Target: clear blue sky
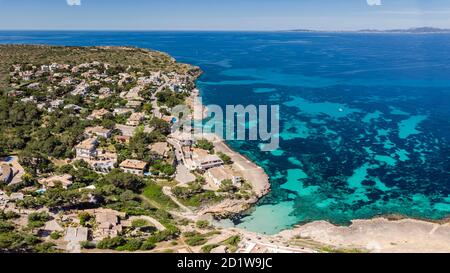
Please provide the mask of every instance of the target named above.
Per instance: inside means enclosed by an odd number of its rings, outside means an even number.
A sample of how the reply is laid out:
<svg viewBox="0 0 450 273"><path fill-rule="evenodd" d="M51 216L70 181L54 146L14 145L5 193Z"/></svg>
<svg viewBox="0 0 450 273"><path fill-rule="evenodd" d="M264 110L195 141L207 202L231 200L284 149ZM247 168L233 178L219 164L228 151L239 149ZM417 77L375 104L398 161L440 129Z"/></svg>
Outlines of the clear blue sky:
<svg viewBox="0 0 450 273"><path fill-rule="evenodd" d="M280 30L302 28L325 30L349 30L371 28L385 29L392 28L405 28L421 26L432 26L450 29L450 0L444 0L129 0L125 1L113 0L0 0L0 29L58 29L83 30L87 29L98 30L104 29L111 30ZM68 5L69 1L76 5Z"/></svg>

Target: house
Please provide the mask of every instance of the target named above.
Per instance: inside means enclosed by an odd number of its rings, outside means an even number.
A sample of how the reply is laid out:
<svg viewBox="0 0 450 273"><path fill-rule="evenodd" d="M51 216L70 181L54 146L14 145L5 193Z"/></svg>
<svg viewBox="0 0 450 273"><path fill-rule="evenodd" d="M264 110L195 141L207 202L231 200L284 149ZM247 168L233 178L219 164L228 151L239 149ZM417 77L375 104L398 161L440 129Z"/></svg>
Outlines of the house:
<svg viewBox="0 0 450 273"><path fill-rule="evenodd" d="M218 167L216 167L209 169L206 173L206 175L214 182L215 186L216 184L219 188L224 180L228 180L232 181L233 185L237 185L242 182L242 178L235 173L232 169L222 166Z"/></svg>
<svg viewBox="0 0 450 273"><path fill-rule="evenodd" d="M14 174L13 170L9 165L5 164L1 164L0 169L0 183L4 183L9 184L13 178Z"/></svg>
<svg viewBox="0 0 450 273"><path fill-rule="evenodd" d="M120 164L120 170L121 168L124 172L133 174L141 176L144 176L144 173L147 166L147 163L142 161L137 160L133 160L127 159Z"/></svg>
<svg viewBox="0 0 450 273"><path fill-rule="evenodd" d="M97 224L97 230L96 232L99 237L114 237L118 236L122 232L121 217L125 217L125 214L109 209L99 209L94 211L94 213Z"/></svg>
<svg viewBox="0 0 450 273"><path fill-rule="evenodd" d="M86 118L89 120L103 119L104 117L105 116L110 113L108 110L104 109L99 109L101 110L95 110Z"/></svg>
<svg viewBox="0 0 450 273"><path fill-rule="evenodd" d="M32 83L27 86L28 89L34 90L38 90L40 87L40 83L38 82L34 83Z"/></svg>
<svg viewBox="0 0 450 273"><path fill-rule="evenodd" d="M127 109L128 108L130 108L134 109L138 108L142 106L142 102L141 101L131 100L126 104Z"/></svg>
<svg viewBox="0 0 450 273"><path fill-rule="evenodd" d="M114 139L116 142L124 144L128 144L131 138L130 136L115 136Z"/></svg>
<svg viewBox="0 0 450 273"><path fill-rule="evenodd" d="M75 80L71 77L64 77L61 81L59 85L64 86L66 86L71 85L75 83Z"/></svg>
<svg viewBox="0 0 450 273"><path fill-rule="evenodd" d="M211 155L206 151L201 149L195 148L192 153L193 166L192 166L194 169L205 170L223 165L225 163L216 155Z"/></svg>
<svg viewBox="0 0 450 273"><path fill-rule="evenodd" d="M115 116L119 115L123 115L131 113L135 112L134 111L134 110L130 108L117 108L115 109L114 109L113 113Z"/></svg>
<svg viewBox="0 0 450 273"><path fill-rule="evenodd" d="M76 157L79 158L88 158L88 159L96 156L97 154L96 147L97 149L98 142L96 138L90 138L85 140L79 144L75 147L76 151Z"/></svg>
<svg viewBox="0 0 450 273"><path fill-rule="evenodd" d="M223 165L224 163L218 156L214 155L209 155L205 157L201 157L193 160L195 168L201 170L205 170Z"/></svg>
<svg viewBox="0 0 450 273"><path fill-rule="evenodd" d="M76 227L69 227L66 232L66 234L64 238L65 241L68 241L73 243L77 243L85 241L87 241L89 236L88 228L82 227L74 228Z"/></svg>
<svg viewBox="0 0 450 273"><path fill-rule="evenodd" d="M5 209L6 206L9 201L9 197L2 191L0 189L0 209Z"/></svg>
<svg viewBox="0 0 450 273"><path fill-rule="evenodd" d="M89 84L85 82L81 82L81 83L77 85L73 91L70 93L73 95L79 95L84 96L88 91L89 93Z"/></svg>
<svg viewBox="0 0 450 273"><path fill-rule="evenodd" d="M178 130L174 132L169 136L180 143L180 145L185 146L192 146L194 142L194 139L192 134Z"/></svg>
<svg viewBox="0 0 450 273"><path fill-rule="evenodd" d="M69 104L65 106L64 109L69 109L74 111L75 112L79 112L77 113L81 112L81 111L83 108L77 105L71 104Z"/></svg>
<svg viewBox="0 0 450 273"><path fill-rule="evenodd" d="M121 94L121 98L122 97L130 101L142 101L143 99L139 94L143 89L143 87L141 86L137 86L131 89L127 92L125 94Z"/></svg>
<svg viewBox="0 0 450 273"><path fill-rule="evenodd" d="M120 131L122 135L127 137L131 137L133 136L136 129L137 128L133 126L129 126L120 124L116 124L116 126L115 128Z"/></svg>
<svg viewBox="0 0 450 273"><path fill-rule="evenodd" d="M34 103L36 102L36 98L35 100L34 96L32 96L25 98L21 99L21 102L26 103Z"/></svg>
<svg viewBox="0 0 450 273"><path fill-rule="evenodd" d="M112 130L108 129L105 128L100 126L95 126L97 127L90 127L86 128L84 132L86 136L91 137L96 137L94 136L101 137L108 139L111 136Z"/></svg>
<svg viewBox="0 0 450 273"><path fill-rule="evenodd" d="M104 150L98 150L96 154L96 157L85 161L96 171L102 173L108 173L113 169L114 169L118 157L116 153L109 152Z"/></svg>
<svg viewBox="0 0 450 273"><path fill-rule="evenodd" d="M101 87L103 88L100 88L99 92L100 96L99 97L100 99L104 99L110 97L112 94L112 92L110 88L106 87Z"/></svg>
<svg viewBox="0 0 450 273"><path fill-rule="evenodd" d="M60 107L60 106L64 104L64 101L60 99L56 99L58 100L54 100L50 102L50 104L51 108L55 109Z"/></svg>
<svg viewBox="0 0 450 273"><path fill-rule="evenodd" d="M46 178L39 179L38 182L38 183L42 185L46 188L52 188L59 184L60 183L61 184L63 188L67 189L73 182L73 178L72 176L68 174L63 174L65 175L57 175Z"/></svg>
<svg viewBox="0 0 450 273"><path fill-rule="evenodd" d="M140 125L143 120L144 120L145 116L145 114L143 113L139 113L139 112L137 113L133 113L128 119L126 124L129 126L136 126Z"/></svg>
<svg viewBox="0 0 450 273"><path fill-rule="evenodd" d="M150 149L151 151L152 152L163 157L168 157L171 150L171 149L167 142L158 142L150 145Z"/></svg>

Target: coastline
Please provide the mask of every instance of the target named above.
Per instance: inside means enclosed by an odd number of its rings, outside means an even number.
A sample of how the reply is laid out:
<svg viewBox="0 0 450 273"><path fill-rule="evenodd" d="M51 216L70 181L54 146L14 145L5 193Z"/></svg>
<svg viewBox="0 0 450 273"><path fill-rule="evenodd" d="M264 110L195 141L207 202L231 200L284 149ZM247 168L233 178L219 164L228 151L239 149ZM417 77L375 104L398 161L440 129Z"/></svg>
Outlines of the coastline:
<svg viewBox="0 0 450 273"><path fill-rule="evenodd" d="M207 134L203 133L200 135L194 135L194 138L200 139L203 138L213 142L215 152L220 152L230 157L233 162L232 167L236 171L242 175L243 179L250 183L255 195L248 199L236 199L232 200L228 199L220 203L201 210L197 213L201 216L209 214L219 218L229 218L234 215L242 213L248 210L262 198L270 192L271 188L269 175L264 170L264 169L253 162L243 155L233 150L230 146L226 144L225 140L221 138L217 135L212 133ZM201 121L208 117L208 109L203 103L201 99L200 90L196 87L186 101L189 108L190 107L193 114L192 115L194 121ZM202 73L201 71L195 80L195 82Z"/></svg>
<svg viewBox="0 0 450 273"><path fill-rule="evenodd" d="M326 221L315 221L302 225L296 225L273 235L265 235L247 230L233 227L226 229L238 231L251 240L258 243L281 240L279 245L283 245L297 237L312 239L316 242L339 249L354 249L371 252L450 252L450 219L444 219L437 221L426 219L416 219L401 215L387 215L364 219L353 219L351 226L339 226ZM214 143L214 149L231 157L235 166L243 173L243 177L252 184L256 196L248 200L228 200L198 212L198 215L213 215L222 218L227 218L247 211L261 199L270 192L270 178L262 168L243 155L235 151L227 145L225 141L217 135L201 135ZM194 111L194 120L203 120L207 115L208 109L202 103L200 99L200 92L197 88L192 97L192 107ZM196 112L195 109L202 109Z"/></svg>
<svg viewBox="0 0 450 273"><path fill-rule="evenodd" d="M213 143L215 151L221 152L230 157L233 162L232 166L237 172L241 174L244 179L251 184L253 191L255 195L248 199L229 199L199 211L198 214L203 215L210 214L219 218L229 218L234 215L242 213L248 210L262 198L271 191L270 179L266 172L259 166L255 163L251 161L243 155L233 150L220 138L214 134L202 134L201 137L207 139Z"/></svg>
<svg viewBox="0 0 450 273"><path fill-rule="evenodd" d="M271 191L270 178L263 168L259 166L245 156L235 151L221 138L215 134L203 134L198 138L205 138L213 142L215 150L223 153L231 157L240 171L244 171L244 178L251 183L255 192L256 199L254 198L245 202L224 202L225 204L220 204L202 211L202 214L209 214L220 213L221 210L230 212L228 216L230 216L242 213L249 209L262 198ZM193 110L193 117L194 121L200 121L204 119L208 116L208 108L203 104L201 98L200 91L197 87L188 99L188 104ZM445 224L450 222L450 218L441 220L423 219L412 218L405 215L395 214L385 215L375 216L371 218L363 219L353 219L352 222L359 221L370 221L382 218L388 221L398 221L407 220L423 222L435 224ZM315 221L302 225L295 225L279 233L291 230L295 230L299 227L316 223L325 222L323 221ZM333 226L337 226L328 221L324 221ZM202 71L198 76L199 76L204 72Z"/></svg>

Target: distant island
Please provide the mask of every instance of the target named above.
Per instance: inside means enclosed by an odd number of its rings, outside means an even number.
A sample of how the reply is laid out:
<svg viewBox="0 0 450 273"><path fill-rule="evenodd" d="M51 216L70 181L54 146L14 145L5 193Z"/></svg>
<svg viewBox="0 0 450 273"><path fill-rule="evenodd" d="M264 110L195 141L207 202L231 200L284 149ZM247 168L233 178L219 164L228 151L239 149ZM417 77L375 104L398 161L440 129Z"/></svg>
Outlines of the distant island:
<svg viewBox="0 0 450 273"><path fill-rule="evenodd" d="M417 34L421 34L442 33L450 33L450 29L444 29L432 27L416 27L418 28L400 29L390 29L386 30L372 29L366 29L351 31L341 30L343 31L327 30L317 30L303 29L299 29L289 30L292 32L330 32L351 33L398 33Z"/></svg>

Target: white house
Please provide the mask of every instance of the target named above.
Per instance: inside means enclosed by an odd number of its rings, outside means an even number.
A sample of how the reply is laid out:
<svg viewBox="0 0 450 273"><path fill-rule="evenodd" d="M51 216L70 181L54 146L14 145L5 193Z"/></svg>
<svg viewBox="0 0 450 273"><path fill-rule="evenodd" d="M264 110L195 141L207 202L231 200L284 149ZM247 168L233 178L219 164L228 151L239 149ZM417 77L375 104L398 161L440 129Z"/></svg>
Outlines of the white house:
<svg viewBox="0 0 450 273"><path fill-rule="evenodd" d="M85 140L79 144L75 147L76 151L76 157L79 158L86 158L88 159L96 156L97 154L96 147L97 149L98 142L96 138L90 138Z"/></svg>
<svg viewBox="0 0 450 273"><path fill-rule="evenodd" d="M231 169L221 166L220 167L216 167L209 169L206 173L209 178L219 187L221 186L223 181L228 180L229 180L234 184L232 185L237 185L242 182L242 178L236 174Z"/></svg>

